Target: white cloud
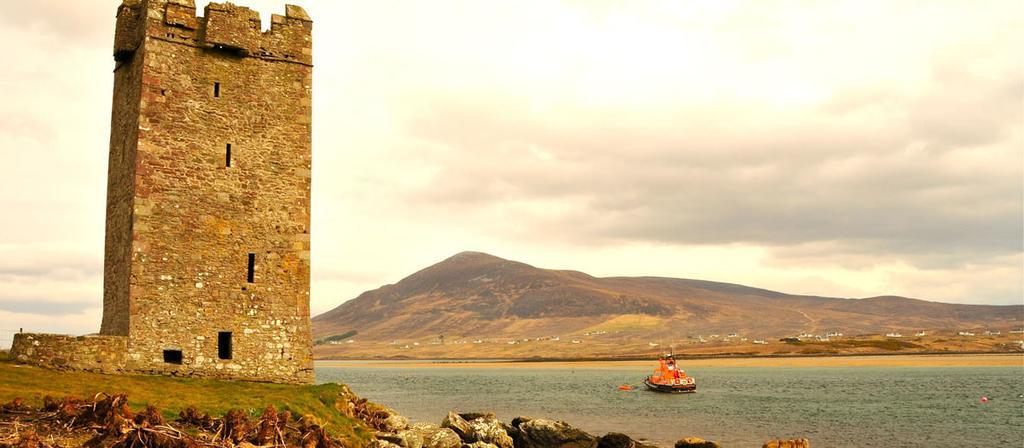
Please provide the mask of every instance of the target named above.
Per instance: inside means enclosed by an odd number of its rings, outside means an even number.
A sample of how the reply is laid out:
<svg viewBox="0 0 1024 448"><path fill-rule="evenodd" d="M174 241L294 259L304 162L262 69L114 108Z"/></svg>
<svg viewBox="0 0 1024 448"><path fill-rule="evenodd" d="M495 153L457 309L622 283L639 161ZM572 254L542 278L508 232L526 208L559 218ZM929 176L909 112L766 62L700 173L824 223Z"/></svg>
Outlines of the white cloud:
<svg viewBox="0 0 1024 448"><path fill-rule="evenodd" d="M522 2L407 2L400 5L378 2L306 2L315 22L313 261L313 310L320 311L465 249L480 250L546 267L581 269L597 275L666 275L743 283L798 293L843 296L894 294L971 303L1020 303L1023 287L1024 119L1019 49L1024 42L1018 2L935 2L927 4L858 1L799 4L732 2ZM114 1L47 1L0 4L0 39L8 43L8 67L1 71L0 175L0 290L0 329L20 319L42 331L89 332L98 328L110 87ZM240 1L261 10L265 21L283 10L282 1ZM54 317L55 304L67 304L69 313ZM33 300L42 303L32 314L24 308ZM82 310L91 300L97 305L91 315Z"/></svg>

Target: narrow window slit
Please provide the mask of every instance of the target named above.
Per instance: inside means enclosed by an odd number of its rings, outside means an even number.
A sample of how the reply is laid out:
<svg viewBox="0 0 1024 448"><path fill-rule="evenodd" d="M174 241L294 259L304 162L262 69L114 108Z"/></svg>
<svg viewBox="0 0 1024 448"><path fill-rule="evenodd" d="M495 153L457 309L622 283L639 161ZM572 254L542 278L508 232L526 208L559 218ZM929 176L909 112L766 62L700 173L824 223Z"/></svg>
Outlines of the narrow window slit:
<svg viewBox="0 0 1024 448"><path fill-rule="evenodd" d="M214 97L219 97L220 95L220 83L218 82L214 82Z"/></svg>
<svg viewBox="0 0 1024 448"><path fill-rule="evenodd" d="M232 332L222 331L224 332L218 332L218 358L222 360L228 360L232 359Z"/></svg>
<svg viewBox="0 0 1024 448"><path fill-rule="evenodd" d="M254 283L254 275L255 261L256 253L248 253L248 259L247 282L250 283Z"/></svg>
<svg viewBox="0 0 1024 448"><path fill-rule="evenodd" d="M226 167L231 167L232 165L232 146L229 142L226 145L226 157L225 164L226 162Z"/></svg>

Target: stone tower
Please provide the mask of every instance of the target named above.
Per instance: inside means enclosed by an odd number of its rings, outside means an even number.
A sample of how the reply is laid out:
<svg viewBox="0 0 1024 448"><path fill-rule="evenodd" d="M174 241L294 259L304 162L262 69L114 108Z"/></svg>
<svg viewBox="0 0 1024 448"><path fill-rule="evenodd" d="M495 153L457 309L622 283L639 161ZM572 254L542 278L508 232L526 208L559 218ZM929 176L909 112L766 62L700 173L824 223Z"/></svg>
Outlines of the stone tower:
<svg viewBox="0 0 1024 448"><path fill-rule="evenodd" d="M33 350L23 361L90 370L158 373L300 383L313 381L309 307L310 249L312 22L302 8L286 5L286 15L274 15L268 31L263 31L258 12L228 3L210 3L199 18L193 0L124 0L118 10L114 49L115 67L108 178L102 327L99 336L77 338L67 353L51 345L48 334L18 337L22 346ZM63 366L52 358L62 355Z"/></svg>

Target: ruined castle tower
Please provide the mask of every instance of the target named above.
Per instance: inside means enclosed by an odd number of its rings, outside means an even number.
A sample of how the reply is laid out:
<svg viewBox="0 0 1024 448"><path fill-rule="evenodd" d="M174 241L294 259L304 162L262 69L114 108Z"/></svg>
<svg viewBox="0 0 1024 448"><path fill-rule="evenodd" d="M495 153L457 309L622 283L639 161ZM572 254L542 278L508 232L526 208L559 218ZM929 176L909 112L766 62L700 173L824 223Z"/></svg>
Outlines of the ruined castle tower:
<svg viewBox="0 0 1024 448"><path fill-rule="evenodd" d="M118 10L114 49L114 89L108 174L103 311L100 336L60 340L45 334L16 337L14 352L22 361L67 368L205 376L284 382L312 382L312 362L309 308L310 264L311 114L311 20L302 8L286 5L286 16L274 15L268 31L263 32L258 12L228 3L210 3L199 18L193 0L124 0Z"/></svg>

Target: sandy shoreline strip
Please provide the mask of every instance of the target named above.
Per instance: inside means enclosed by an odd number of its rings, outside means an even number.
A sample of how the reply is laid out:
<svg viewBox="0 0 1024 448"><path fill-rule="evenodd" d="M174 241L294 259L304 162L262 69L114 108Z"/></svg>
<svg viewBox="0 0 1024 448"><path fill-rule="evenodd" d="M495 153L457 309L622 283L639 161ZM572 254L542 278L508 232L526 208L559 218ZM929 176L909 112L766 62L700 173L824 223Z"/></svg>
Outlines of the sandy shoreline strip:
<svg viewBox="0 0 1024 448"><path fill-rule="evenodd" d="M686 368L723 367L951 367L1014 366L1024 368L1024 354L980 354L976 355L906 355L872 356L810 357L776 358L732 358L681 360L681 364ZM341 361L323 360L315 362L318 367L371 368L494 368L513 369L517 368L562 369L570 368L581 369L592 368L596 369L619 368L649 368L653 361L583 361L527 362L443 360L439 361L405 360L359 360Z"/></svg>

